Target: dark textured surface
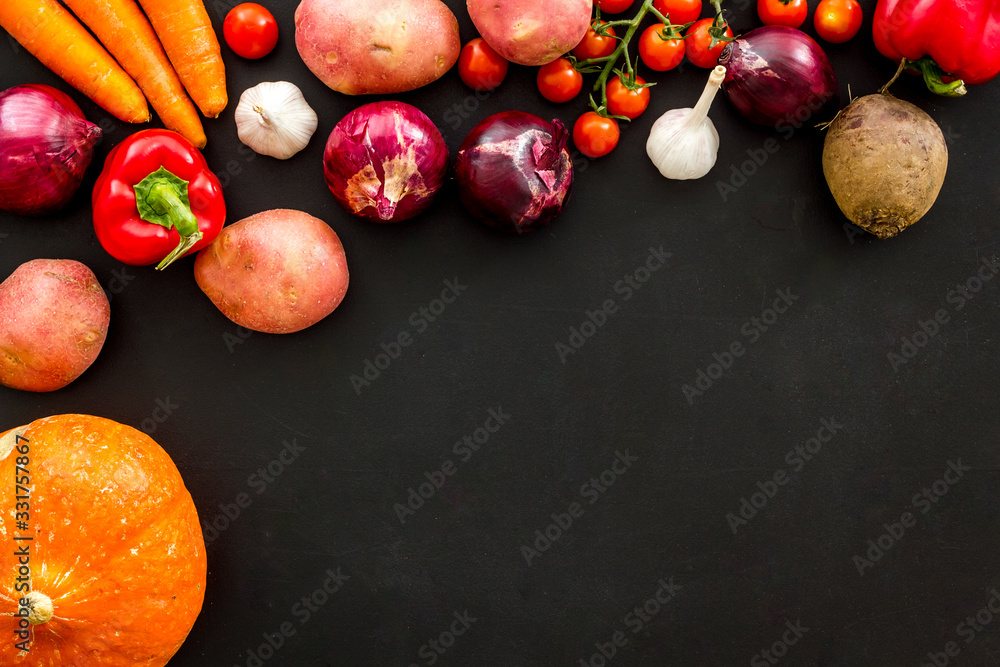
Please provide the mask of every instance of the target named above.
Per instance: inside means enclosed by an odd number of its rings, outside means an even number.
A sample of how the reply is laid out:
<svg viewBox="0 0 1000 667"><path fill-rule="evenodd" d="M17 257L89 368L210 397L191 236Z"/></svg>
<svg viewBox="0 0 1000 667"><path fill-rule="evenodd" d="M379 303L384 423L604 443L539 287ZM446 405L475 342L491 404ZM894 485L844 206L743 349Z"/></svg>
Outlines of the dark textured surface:
<svg viewBox="0 0 1000 667"><path fill-rule="evenodd" d="M907 76L894 91L929 112L947 134L952 165L939 200L926 219L885 243L847 230L820 172L821 134L806 129L789 138L745 122L720 96L711 113L723 140L717 167L700 182L666 182L648 162L643 146L651 123L668 108L694 105L708 72L689 67L659 77L650 111L624 132L622 144L609 158L582 165L572 200L557 223L530 236L506 236L468 219L451 185L419 220L389 228L352 219L340 209L322 182L321 149L336 120L362 101L328 91L300 62L293 43L293 2L271 3L283 31L276 52L261 61L242 61L225 50L231 103L221 118L207 123L209 164L224 176L230 221L273 207L299 208L330 222L346 245L352 281L345 303L329 318L299 335L241 335L198 290L188 258L164 273L120 266L96 243L89 215L89 190L109 149L136 128L112 122L82 190L64 213L37 221L0 214L0 277L36 257L73 258L88 264L113 295L111 333L98 362L74 385L48 396L0 390L0 424L5 428L64 411L91 413L148 429L176 460L205 521L218 520L243 492L250 502L209 545L209 586L203 614L172 664L184 666L250 665L265 633L294 630L267 665L431 665L555 665L602 664L596 644L624 638L609 665L769 665L759 652L785 637L795 639L781 665L919 665L954 640L957 665L995 665L1000 637L988 610L974 626L958 625L984 607L998 585L996 342L998 280L985 281L966 296L956 290L996 256L998 82L972 89L966 100L934 100ZM320 115L319 129L308 149L285 163L240 152L232 116L241 91L264 80L293 80ZM531 70L514 67L502 89L478 101L452 73L426 89L402 96L436 121L453 151L478 120L498 110L522 109L573 122L583 102L555 108L539 98ZM894 70L871 46L869 1L862 35L847 45L828 48L845 97L873 92ZM0 87L33 81L65 86L22 50L2 41ZM349 380L405 330L413 340L359 396ZM395 508L449 460L455 467L442 488L402 524ZM610 298L616 309L579 351L561 360L556 347ZM915 520L877 563L860 574L854 560L907 511ZM690 403L682 389L736 342L746 351ZM573 524L529 565L521 550L576 501ZM772 136L778 149L724 201L718 187ZM948 320L897 369L889 359L941 308ZM734 535L727 520L759 487L778 492ZM659 248L671 256L627 301L625 281ZM428 646L464 612L477 619L441 656ZM626 616L672 579L680 588L655 616ZM461 444L499 408L510 417L477 451ZM969 469L933 504L918 497L958 461ZM349 579L307 616L301 603L338 570ZM444 280L466 288L432 323L419 313L445 290ZM617 451L637 459L602 493L588 482L613 465ZM809 461L793 451L816 434L825 418L839 430ZM294 455L270 481L254 474L280 456L286 442L305 449ZM733 24L743 31L757 24L754 9L736 4ZM793 304L775 322L767 311L782 290ZM73 91L91 121L110 123L105 113ZM473 30L461 0L451 0L467 41ZM220 28L225 3L207 4Z"/></svg>

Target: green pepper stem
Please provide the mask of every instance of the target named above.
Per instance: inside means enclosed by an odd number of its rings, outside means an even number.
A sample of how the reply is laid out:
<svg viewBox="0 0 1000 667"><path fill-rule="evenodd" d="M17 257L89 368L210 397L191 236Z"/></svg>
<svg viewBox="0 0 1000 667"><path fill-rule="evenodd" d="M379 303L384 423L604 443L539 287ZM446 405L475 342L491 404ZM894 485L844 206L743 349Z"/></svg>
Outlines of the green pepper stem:
<svg viewBox="0 0 1000 667"><path fill-rule="evenodd" d="M967 91L964 82L960 79L956 79L948 83L943 82L942 77L947 75L935 61L927 57L908 63L920 72L928 89L935 94L948 97L959 97L965 95Z"/></svg>
<svg viewBox="0 0 1000 667"><path fill-rule="evenodd" d="M168 227L176 229L181 236L190 236L198 231L198 225L197 220L188 205L181 201L173 185L165 182L159 182L152 185L146 198L147 202L159 216L163 216Z"/></svg>
<svg viewBox="0 0 1000 667"><path fill-rule="evenodd" d="M184 255L200 241L203 239L203 233L197 230L194 234L188 235L182 235L180 242L176 248L156 266L156 270L164 270L175 261Z"/></svg>
<svg viewBox="0 0 1000 667"><path fill-rule="evenodd" d="M152 224L160 225L168 230L175 229L181 238L177 247L155 267L161 271L186 253L203 238L203 234L199 229L198 221L191 208L188 196L188 182L161 167L133 186L136 199L136 207L141 219Z"/></svg>

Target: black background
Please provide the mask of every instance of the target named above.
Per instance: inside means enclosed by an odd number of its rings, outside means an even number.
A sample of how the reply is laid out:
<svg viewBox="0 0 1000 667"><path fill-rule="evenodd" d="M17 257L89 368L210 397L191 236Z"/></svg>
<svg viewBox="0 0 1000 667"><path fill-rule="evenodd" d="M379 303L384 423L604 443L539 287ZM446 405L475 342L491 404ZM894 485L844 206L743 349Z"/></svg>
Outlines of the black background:
<svg viewBox="0 0 1000 667"><path fill-rule="evenodd" d="M699 182L662 180L644 153L649 127L666 109L693 106L708 74L689 65L659 76L649 111L624 131L620 147L604 160L580 162L574 196L554 225L527 236L503 235L470 219L450 185L425 215L410 223L378 227L342 212L322 181L321 158L326 137L345 112L366 101L331 92L302 65L293 42L293 2L270 3L282 31L277 50L260 61L241 60L224 47L231 103L221 118L206 122L208 163L224 177L229 222L279 206L304 210L330 223L346 245L352 284L335 314L300 334L242 336L197 288L188 258L164 273L122 266L102 250L92 231L88 193L109 149L138 128L117 122L12 44L0 43L0 88L33 81L58 85L108 130L78 195L63 213L39 220L0 214L0 277L32 258L73 258L88 264L112 294L112 324L105 348L92 368L68 388L45 396L0 388L0 426L7 429L53 413L86 412L147 429L174 458L206 523L244 492L253 500L208 547L209 578L204 610L172 665L248 665L249 651L287 622L296 632L265 665L426 665L427 644L465 610L477 621L436 662L441 665L579 665L621 629L628 640L609 665L744 665L781 638L787 621L810 628L780 662L789 665L917 665L955 640L962 651L951 664L995 665L1000 631L989 623L967 644L956 626L984 606L998 584L996 340L998 284L987 282L960 310L947 296L997 254L996 119L1000 83L973 88L964 100L935 99L907 76L893 90L926 110L949 136L950 170L937 204L924 219L895 239L882 242L846 227L820 172L822 134L809 128L788 139L743 120L720 94L710 114L722 137L717 166ZM286 162L240 153L232 115L243 89L269 79L294 81L319 115L319 129L307 149ZM398 97L430 115L454 151L475 122L500 110L521 109L572 123L585 104L549 105L537 94L533 69L514 67L500 90L477 100L452 71L434 85ZM827 46L844 96L873 93L895 70L872 46L870 1L861 34L847 45ZM454 454L451 448L499 406L511 419L403 524L393 508ZM415 341L360 396L348 380L404 329ZM725 518L780 469L792 477L735 536ZM736 340L748 351L692 405L681 390ZM620 309L564 364L555 348L609 297ZM529 566L520 550L575 500L584 514ZM853 560L908 510L917 522L861 577ZM672 258L627 302L613 287L661 246ZM910 360L894 369L888 358L940 308L951 318ZM292 607L338 568L350 579L304 624ZM624 618L671 577L682 589L636 634ZM795 474L784 456L816 433L825 417L844 428ZM409 318L456 278L468 290L419 334ZM638 459L592 506L580 488L610 466L618 449ZM780 148L725 201L717 188L772 136ZM923 515L911 500L960 459L970 470ZM753 344L740 330L787 289L799 299ZM305 450L260 492L247 479L294 440ZM753 6L736 2L729 8L737 32L759 25ZM466 41L475 34L462 1L449 0ZM159 401L177 406L162 424L152 420ZM218 29L230 4L206 3Z"/></svg>

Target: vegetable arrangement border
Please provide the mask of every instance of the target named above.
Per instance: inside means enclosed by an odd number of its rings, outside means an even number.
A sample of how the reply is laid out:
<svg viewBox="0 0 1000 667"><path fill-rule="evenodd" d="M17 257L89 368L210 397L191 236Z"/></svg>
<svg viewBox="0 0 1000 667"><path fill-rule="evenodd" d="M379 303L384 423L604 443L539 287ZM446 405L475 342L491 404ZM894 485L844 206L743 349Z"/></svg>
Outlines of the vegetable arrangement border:
<svg viewBox="0 0 1000 667"><path fill-rule="evenodd" d="M822 167L826 183L845 217L879 238L890 238L913 225L931 209L944 183L949 157L942 131L927 113L883 90L840 105L837 77L821 44L799 29L808 13L796 0L758 0L763 25L736 36L726 21L721 0L710 0L711 16L702 17L703 5L685 0L642 0L632 19L604 19L632 8L634 0L529 0L501 6L493 0L466 0L469 14L480 35L462 46L455 14L440 0L401 0L387 9L381 0L301 0L294 17L295 45L305 66L328 87L346 95L393 95L432 84L454 68L469 88L484 92L502 85L512 63L537 68L535 82L544 98L562 104L580 99L585 75L595 75L584 111L571 127L520 110L492 114L469 131L454 159L434 122L416 106L392 100L361 104L340 119L326 140L323 162L325 184L344 211L373 223L390 224L417 217L428 208L453 172L461 201L473 219L518 235L540 229L558 219L576 182L570 143L590 159L609 155L622 139L618 121L631 122L647 110L654 85L639 75L640 62L656 73L671 70L684 59L707 72L707 83L692 107L670 109L652 124L645 152L663 177L677 180L703 178L716 164L721 136L708 114L719 91L746 120L776 129L808 117L827 122ZM0 26L55 74L123 122L147 122L152 109L167 128L139 130L111 149L90 198L96 237L108 254L129 265L167 268L192 255L195 281L218 311L242 328L274 334L294 334L322 321L343 302L350 282L347 257L339 236L327 223L304 212L287 209L264 210L227 226L222 188L199 149L208 143L201 119L218 117L228 104L221 45L202 0L65 0L72 13L55 0L0 1ZM0 384L14 391L49 392L65 388L98 361L111 323L110 304L91 269L73 260L35 259L22 264L0 286ZM111 469L81 434L87 429L111 451L139 452L158 460L154 474L170 486L184 512L175 529L176 543L159 544L166 560L178 545L202 558L180 574L188 595L169 631L153 639L123 620L105 658L112 664L164 665L176 653L201 609L204 592L204 543L193 507L173 464L152 440L121 424L73 414L39 421L0 435L0 464L19 466L22 442L36 439L50 449L36 450L35 485L60 474L58 451L84 457L83 466ZM0 210L23 216L47 214L65 207L84 179L101 132L64 91L30 82L0 92ZM930 91L954 98L1000 73L1000 5L933 0L914 6L894 0L877 0L873 31L875 47L902 70L920 72ZM287 160L312 142L319 120L296 84L264 81L242 93L234 115L239 140L261 155ZM60 660L72 662L90 651L86 638L66 639L66 613L84 614L59 595L7 596L0 596L13 609L0 623L46 655L58 650ZM271 52L282 28L262 6L246 2L230 10L223 24L224 41L240 58L257 59ZM812 21L821 40L836 43L854 38L862 21L857 0L821 0ZM139 514L148 498L118 479L115 489ZM35 559L55 570L71 556L53 546ZM107 618L122 608L102 590L93 601ZM3 646L4 664L25 662L28 649ZM13 535L10 513L3 513L0 528ZM82 485L69 490L89 498L95 489ZM978 33L948 26L979 26ZM135 575L140 590L150 579Z"/></svg>

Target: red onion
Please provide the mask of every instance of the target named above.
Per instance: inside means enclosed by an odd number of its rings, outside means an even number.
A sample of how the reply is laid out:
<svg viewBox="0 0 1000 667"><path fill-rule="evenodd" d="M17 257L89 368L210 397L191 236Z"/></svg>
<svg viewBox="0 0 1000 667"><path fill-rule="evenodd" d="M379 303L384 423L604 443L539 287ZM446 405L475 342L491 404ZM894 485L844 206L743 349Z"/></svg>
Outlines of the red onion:
<svg viewBox="0 0 1000 667"><path fill-rule="evenodd" d="M785 26L765 26L751 31L728 44L721 54L719 63L728 69L722 87L731 103L744 115L754 122L779 128L788 125L797 126L829 104L837 105L839 101L837 77L824 51L816 41L799 30Z"/></svg>
<svg viewBox="0 0 1000 667"><path fill-rule="evenodd" d="M572 159L566 147L570 132L560 120L554 120L550 123L535 115L518 111L509 111L493 115L479 123L466 138L460 148L456 162L456 173L463 203L472 215L490 225L506 230L520 232L530 231L549 223L561 213L571 191L573 171Z"/></svg>
<svg viewBox="0 0 1000 667"><path fill-rule="evenodd" d="M395 100L365 104L346 115L331 132L324 153L324 177L330 190L345 209L353 214L379 222L398 222L414 217L426 209L443 184L448 168L448 149L440 132L429 118L416 107Z"/></svg>
<svg viewBox="0 0 1000 667"><path fill-rule="evenodd" d="M94 148L102 133L99 127L87 121L78 105L66 94L46 84L18 85L0 93L0 209L18 214L35 215L50 213L65 206L79 187L93 156Z"/></svg>

